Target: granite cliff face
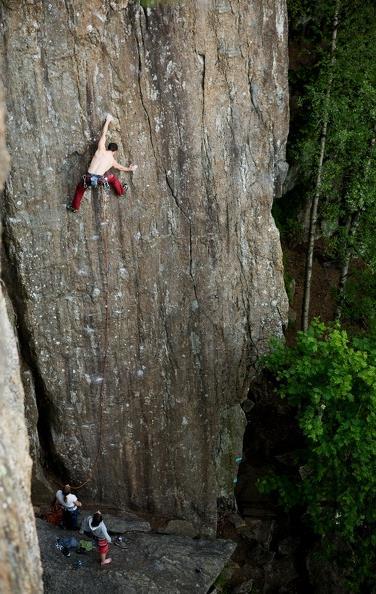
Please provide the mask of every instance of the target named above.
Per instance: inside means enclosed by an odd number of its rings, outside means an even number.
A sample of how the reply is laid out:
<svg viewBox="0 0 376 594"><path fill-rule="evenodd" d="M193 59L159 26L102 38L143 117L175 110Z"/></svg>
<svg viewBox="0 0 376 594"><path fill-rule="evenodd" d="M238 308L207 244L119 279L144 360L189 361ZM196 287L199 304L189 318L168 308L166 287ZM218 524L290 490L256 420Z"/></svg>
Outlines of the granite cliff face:
<svg viewBox="0 0 376 594"><path fill-rule="evenodd" d="M0 286L0 470L0 497L2 513L0 547L0 593L5 594L37 594L42 591L39 553L32 507L30 503L31 469L31 461L28 450L28 440L24 417L24 395L20 375L16 341L7 314L4 297ZM9 158L5 149L4 134L4 110L2 90L0 86L0 188L2 188L9 165Z"/></svg>
<svg viewBox="0 0 376 594"><path fill-rule="evenodd" d="M288 112L287 77L287 18L284 0L185 1L151 9L123 0L10 1L1 7L1 37L9 120L9 149L13 162L3 201L4 280L18 333L35 469L34 488L43 487L43 472L76 485L91 479L82 489L80 498L136 507L164 515L189 519L209 534L215 530L217 498L231 499L237 469L234 456L241 452L244 424L240 403L246 396L254 363L272 335L281 335L287 312L279 238L271 214L272 201L284 178ZM108 138L119 143L119 162L139 164L138 172L128 179L129 189L126 199L89 190L77 215L65 210L77 182L89 163L107 111L117 118Z"/></svg>

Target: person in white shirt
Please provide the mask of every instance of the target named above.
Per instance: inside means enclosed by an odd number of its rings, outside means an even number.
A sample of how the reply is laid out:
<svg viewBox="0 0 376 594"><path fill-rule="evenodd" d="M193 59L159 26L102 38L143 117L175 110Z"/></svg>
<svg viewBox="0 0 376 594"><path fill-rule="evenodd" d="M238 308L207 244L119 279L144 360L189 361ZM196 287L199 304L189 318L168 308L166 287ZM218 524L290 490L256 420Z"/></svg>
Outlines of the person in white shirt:
<svg viewBox="0 0 376 594"><path fill-rule="evenodd" d="M82 504L75 495L71 492L71 488L69 484L66 484L61 491L61 489L56 492L56 499L59 504L63 509L63 525L68 529L74 530L78 529L78 522L79 508Z"/></svg>

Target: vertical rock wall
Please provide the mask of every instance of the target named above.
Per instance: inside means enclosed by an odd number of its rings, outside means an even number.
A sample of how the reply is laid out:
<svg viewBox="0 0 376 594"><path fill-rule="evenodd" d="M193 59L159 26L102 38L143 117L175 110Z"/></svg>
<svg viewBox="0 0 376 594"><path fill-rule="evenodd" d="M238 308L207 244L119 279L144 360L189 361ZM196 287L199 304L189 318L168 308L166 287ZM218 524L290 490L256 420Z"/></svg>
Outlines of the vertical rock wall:
<svg viewBox="0 0 376 594"><path fill-rule="evenodd" d="M190 519L210 531L215 528L217 497L231 497L236 472L235 455L241 450L244 423L239 404L246 396L255 359L264 350L270 335L280 335L287 311L279 238L271 214L272 198L283 176L288 121L286 8L284 0L221 0L202 2L187 0L146 10L136 2L100 0L11 1L2 8L2 40L13 164L3 203L6 283L18 323L20 343L28 374L29 399L35 394L41 450L33 449L59 478L78 484L92 476L80 495L116 505L132 505L158 513ZM79 177L86 171L107 110L118 119L109 137L120 145L119 161L139 164L137 174L125 176L130 186L126 199L88 190L79 215L65 211Z"/></svg>
<svg viewBox="0 0 376 594"><path fill-rule="evenodd" d="M38 594L42 592L40 560L33 513L30 498L31 461L28 449L28 441L24 416L24 397L19 368L19 361L15 338L7 314L4 297L0 286L0 464L1 537L0 542L0 594ZM9 158L5 148L4 135L4 109L2 89L0 86L0 188L2 188L9 165Z"/></svg>

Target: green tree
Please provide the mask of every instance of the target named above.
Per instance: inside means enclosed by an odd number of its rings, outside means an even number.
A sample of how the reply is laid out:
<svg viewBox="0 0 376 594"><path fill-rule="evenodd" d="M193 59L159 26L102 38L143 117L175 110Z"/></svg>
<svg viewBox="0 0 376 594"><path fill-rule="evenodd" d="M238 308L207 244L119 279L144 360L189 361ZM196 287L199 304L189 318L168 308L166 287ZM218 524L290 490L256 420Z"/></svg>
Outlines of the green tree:
<svg viewBox="0 0 376 594"><path fill-rule="evenodd" d="M375 337L376 335L376 313L375 306L376 284L376 267L374 270L368 268L358 268L354 269L347 283L345 295L341 305L342 317L347 323L351 331L354 327L354 332L361 335Z"/></svg>
<svg viewBox="0 0 376 594"><path fill-rule="evenodd" d="M281 343L276 343L272 352L266 359L266 368L276 376L279 396L287 401L296 411L296 418L305 445L296 453L296 469L290 474L272 473L260 482L260 488L266 492L277 491L280 503L287 509L304 505L305 517L315 533L321 537L323 545L327 546L339 538L348 545L348 554L346 558L341 554L347 569L347 576L355 590L360 591L374 574L376 557L376 343L370 340L351 343L346 332L337 325L327 327L315 319L307 332L299 332L295 347L288 347Z"/></svg>
<svg viewBox="0 0 376 594"><path fill-rule="evenodd" d="M321 110L321 122L320 139L319 144L320 148L317 161L316 176L311 204L309 220L308 247L307 245L303 299L302 324L303 331L307 329L309 321L309 312L313 263L314 247L316 236L316 231L319 201L322 190L323 167L326 150L331 98L335 66L339 17L341 6L341 0L336 0L333 19L330 52L329 66L327 69L325 79L325 88L323 96L323 104Z"/></svg>
<svg viewBox="0 0 376 594"><path fill-rule="evenodd" d="M339 285L337 316L341 315L350 263L353 257L361 258L363 262L374 269L376 254L374 240L376 174L376 43L376 7L369 7L348 18L347 26L337 52L330 106L330 132L327 145L330 157L325 164L323 174L326 198L322 213L327 228L334 231L331 237L332 248L341 266Z"/></svg>
<svg viewBox="0 0 376 594"><path fill-rule="evenodd" d="M291 0L289 4L292 18L292 36L302 27L301 40L305 31L314 43L305 42L309 57L305 56L304 67L298 69L300 79L292 77L293 98L300 89L301 95L295 102L295 121L290 149L290 162L299 170L300 184L299 191L305 196L310 212L309 234L307 251L302 328L306 330L309 320L309 308L313 253L317 231L317 223L320 222L320 233L330 240L330 250L340 263L341 269L338 291L339 301L337 315L341 315L349 269L353 257L361 258L368 265L375 260L375 244L373 240L375 213L375 195L376 67L376 5L369 0L351 2L330 0L307 4L304 0ZM330 10L332 15L332 27L328 25Z"/></svg>

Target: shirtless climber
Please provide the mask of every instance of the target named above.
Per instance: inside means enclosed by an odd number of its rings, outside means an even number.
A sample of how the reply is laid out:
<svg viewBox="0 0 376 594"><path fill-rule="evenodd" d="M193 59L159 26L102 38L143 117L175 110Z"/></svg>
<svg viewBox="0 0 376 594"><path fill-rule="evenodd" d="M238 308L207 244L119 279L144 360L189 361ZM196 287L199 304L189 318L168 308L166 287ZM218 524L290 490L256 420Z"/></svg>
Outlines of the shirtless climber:
<svg viewBox="0 0 376 594"><path fill-rule="evenodd" d="M108 171L113 168L126 172L132 172L137 169L137 165L132 165L125 167L116 162L114 157L115 153L118 149L117 143L109 143L107 149L105 145L109 124L113 120L112 116L108 114L105 122L100 140L99 139L98 147L90 164L87 172L81 179L76 188L75 194L71 205L66 207L73 212L78 212L82 199L86 189L90 187L104 186L106 189L110 184L118 196L124 195L125 189L118 178L112 173Z"/></svg>

